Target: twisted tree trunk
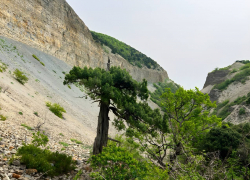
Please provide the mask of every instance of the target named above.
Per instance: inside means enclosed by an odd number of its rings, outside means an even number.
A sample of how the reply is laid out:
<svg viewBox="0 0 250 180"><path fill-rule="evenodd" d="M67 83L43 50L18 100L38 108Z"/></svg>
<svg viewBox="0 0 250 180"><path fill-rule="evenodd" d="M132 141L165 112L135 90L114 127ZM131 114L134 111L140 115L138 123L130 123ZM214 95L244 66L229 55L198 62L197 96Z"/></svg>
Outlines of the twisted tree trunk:
<svg viewBox="0 0 250 180"><path fill-rule="evenodd" d="M107 146L108 137L109 123L109 119L108 115L109 111L109 102L108 104L101 102L100 105L100 110L98 118L97 136L96 136L93 148L93 155L94 155L98 154L102 152L103 146Z"/></svg>

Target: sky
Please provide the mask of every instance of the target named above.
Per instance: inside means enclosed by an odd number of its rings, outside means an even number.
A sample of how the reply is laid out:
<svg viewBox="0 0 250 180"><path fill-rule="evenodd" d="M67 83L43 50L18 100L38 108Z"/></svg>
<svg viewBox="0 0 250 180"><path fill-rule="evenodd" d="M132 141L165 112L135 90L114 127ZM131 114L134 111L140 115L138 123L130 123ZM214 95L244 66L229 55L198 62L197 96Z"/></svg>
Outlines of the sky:
<svg viewBox="0 0 250 180"><path fill-rule="evenodd" d="M202 89L208 73L218 67L220 68L225 67L233 63L237 60L250 60L250 0L104 0L67 0L67 1L87 26L91 30L111 36L131 46L155 60L159 64L167 71L169 78L186 89L193 89L196 87Z"/></svg>

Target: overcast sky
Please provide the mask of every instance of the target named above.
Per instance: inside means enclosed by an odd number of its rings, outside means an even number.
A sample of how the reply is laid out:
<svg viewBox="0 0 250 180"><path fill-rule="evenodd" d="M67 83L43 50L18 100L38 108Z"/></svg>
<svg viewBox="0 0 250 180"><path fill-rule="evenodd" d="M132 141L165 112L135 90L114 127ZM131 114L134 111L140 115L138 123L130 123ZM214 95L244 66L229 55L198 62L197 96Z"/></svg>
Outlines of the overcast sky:
<svg viewBox="0 0 250 180"><path fill-rule="evenodd" d="M170 78L188 90L197 87L201 90L206 80L207 73L218 67L224 67L229 65L237 60L250 59L250 0L66 0L88 27L91 30L112 36L117 39L122 41L140 51L156 61L167 71Z"/></svg>

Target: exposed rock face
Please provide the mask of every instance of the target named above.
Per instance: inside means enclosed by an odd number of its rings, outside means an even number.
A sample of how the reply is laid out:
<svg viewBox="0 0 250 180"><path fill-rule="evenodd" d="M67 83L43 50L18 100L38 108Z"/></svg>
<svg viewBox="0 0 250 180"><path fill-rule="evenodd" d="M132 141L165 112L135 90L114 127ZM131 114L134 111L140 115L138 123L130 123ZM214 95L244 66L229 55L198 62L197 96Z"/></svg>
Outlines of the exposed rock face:
<svg viewBox="0 0 250 180"><path fill-rule="evenodd" d="M205 88L210 85L218 84L226 80L226 76L228 75L230 71L228 70L220 70L216 71L209 73L206 79L206 81L203 88Z"/></svg>
<svg viewBox="0 0 250 180"><path fill-rule="evenodd" d="M151 82L161 82L168 78L167 72L163 70L159 71L145 68L141 69L133 66L124 59L118 55L105 53L101 45L95 43L88 28L77 15L65 0L0 0L0 35L8 37L34 47L58 58L73 66L74 65L82 67L85 66L106 68L106 65L109 55L113 66L119 66L128 70L134 79L140 81L144 78Z"/></svg>

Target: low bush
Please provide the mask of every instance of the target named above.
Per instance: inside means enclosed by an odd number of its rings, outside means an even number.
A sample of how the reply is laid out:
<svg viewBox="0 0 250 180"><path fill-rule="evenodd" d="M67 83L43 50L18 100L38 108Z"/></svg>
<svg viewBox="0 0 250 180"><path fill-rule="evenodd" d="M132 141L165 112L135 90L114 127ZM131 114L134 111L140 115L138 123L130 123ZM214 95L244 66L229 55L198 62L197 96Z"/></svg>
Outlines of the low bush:
<svg viewBox="0 0 250 180"><path fill-rule="evenodd" d="M221 157L224 158L228 155L229 151L236 150L238 147L242 138L241 134L236 131L225 125L221 126L223 127L219 127L211 129L206 135L206 136L203 142L202 143L202 147L201 149L205 150L207 152L211 152L218 151L219 149Z"/></svg>
<svg viewBox="0 0 250 180"><path fill-rule="evenodd" d="M64 113L62 112L66 113L66 110L58 104L56 103L55 102L52 106L51 102L46 102L46 106L50 108L48 109L55 114L57 116L62 119L63 117L62 113Z"/></svg>
<svg viewBox="0 0 250 180"><path fill-rule="evenodd" d="M246 114L245 109L246 108L240 108L239 113L239 115L243 115Z"/></svg>
<svg viewBox="0 0 250 180"><path fill-rule="evenodd" d="M8 118L6 116L0 115L0 120L2 121L4 121Z"/></svg>
<svg viewBox="0 0 250 180"><path fill-rule="evenodd" d="M72 157L68 156L65 154L61 154L57 152L52 152L46 149L42 149L32 144L28 145L25 145L18 149L17 154L17 155L22 157L20 159L21 163L25 164L27 168L32 169L37 169L38 172L41 172L53 177L54 176L56 176L68 173L75 169L75 163L72 159Z"/></svg>
<svg viewBox="0 0 250 180"><path fill-rule="evenodd" d="M25 76L23 72L18 69L16 69L13 73L16 80L22 84L24 85L24 84L28 82L28 80L29 80L27 76Z"/></svg>
<svg viewBox="0 0 250 180"><path fill-rule="evenodd" d="M109 141L107 147L104 147L102 153L90 157L89 162L94 171L91 175L91 177L97 180L105 179L120 180L140 180L144 179L157 180L163 180L168 179L169 175L167 170L162 169L156 166L152 163L139 154L140 145L136 143L131 143L130 138L123 139L122 136L114 138L120 142L118 148L116 144L117 143Z"/></svg>
<svg viewBox="0 0 250 180"><path fill-rule="evenodd" d="M54 176L56 176L68 173L75 169L75 161L71 159L73 158L70 156L65 155L67 154L61 154L57 152L51 152L51 151L47 149L43 149L39 148L39 146L43 146L44 147L47 145L48 141L48 137L42 133L38 132L37 133L33 133L33 139L32 144L22 146L22 147L18 149L17 154L17 155L22 157L20 159L21 163L25 164L27 168L33 169L37 169L38 173L39 172L45 173L45 175Z"/></svg>

